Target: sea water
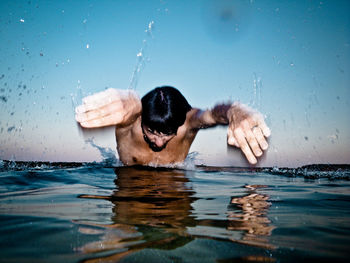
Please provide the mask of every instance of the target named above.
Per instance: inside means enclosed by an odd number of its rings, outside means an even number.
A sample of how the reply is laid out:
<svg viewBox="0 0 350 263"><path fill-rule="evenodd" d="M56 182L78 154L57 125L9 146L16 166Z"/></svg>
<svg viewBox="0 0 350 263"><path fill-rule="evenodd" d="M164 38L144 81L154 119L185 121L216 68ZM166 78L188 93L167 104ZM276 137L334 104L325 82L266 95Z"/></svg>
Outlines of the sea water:
<svg viewBox="0 0 350 263"><path fill-rule="evenodd" d="M201 166L183 169L132 167L113 167L105 164L87 163L31 163L0 161L0 262L220 262L346 262L350 255L350 166L311 166L298 169L210 167Z"/></svg>

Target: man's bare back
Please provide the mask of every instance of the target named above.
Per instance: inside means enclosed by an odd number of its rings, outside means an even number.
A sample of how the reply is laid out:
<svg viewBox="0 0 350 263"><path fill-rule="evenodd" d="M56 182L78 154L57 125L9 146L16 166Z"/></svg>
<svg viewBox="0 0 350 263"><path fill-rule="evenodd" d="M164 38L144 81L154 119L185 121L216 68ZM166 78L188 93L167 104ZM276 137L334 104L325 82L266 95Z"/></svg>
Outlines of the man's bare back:
<svg viewBox="0 0 350 263"><path fill-rule="evenodd" d="M212 127L218 125L228 125L228 144L241 148L247 159L250 163L255 164L257 161L256 157L261 156L268 146L265 138L271 134L263 119L262 115L241 104L221 104L216 106L210 110L202 110L195 108L189 109L185 115L183 124L179 126L175 132L171 133L164 133L147 126L143 121L142 116L146 119L145 112L142 112L142 104L136 93L130 90L121 90L110 89L90 96L83 99L83 104L76 109L76 119L83 128L95 128L113 125L116 125L116 133L117 148L120 160L126 165L163 165L179 163L184 161L189 151L191 145L197 133L200 129ZM162 90L158 91L163 96Z"/></svg>

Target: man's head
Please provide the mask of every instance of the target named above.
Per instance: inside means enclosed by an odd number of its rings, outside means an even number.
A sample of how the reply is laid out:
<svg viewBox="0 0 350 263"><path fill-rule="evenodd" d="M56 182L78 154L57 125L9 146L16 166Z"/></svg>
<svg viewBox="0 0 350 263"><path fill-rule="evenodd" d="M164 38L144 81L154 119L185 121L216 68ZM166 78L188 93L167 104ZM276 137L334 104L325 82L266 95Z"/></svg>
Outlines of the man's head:
<svg viewBox="0 0 350 263"><path fill-rule="evenodd" d="M191 107L181 93L175 88L168 86L164 86L156 88L148 93L141 99L142 105L142 128L145 140L153 151L160 151L165 148L167 144L176 134L179 127L185 123L187 112L191 110Z"/></svg>

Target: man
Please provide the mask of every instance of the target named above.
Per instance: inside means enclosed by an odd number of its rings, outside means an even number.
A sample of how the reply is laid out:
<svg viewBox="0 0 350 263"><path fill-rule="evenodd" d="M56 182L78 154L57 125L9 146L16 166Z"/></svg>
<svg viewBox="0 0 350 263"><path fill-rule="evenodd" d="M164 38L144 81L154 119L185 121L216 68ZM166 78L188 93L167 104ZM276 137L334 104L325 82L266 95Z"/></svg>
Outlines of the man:
<svg viewBox="0 0 350 263"><path fill-rule="evenodd" d="M256 164L258 159L268 147L266 139L270 134L270 130L266 125L261 114L240 103L218 104L210 110L202 110L191 107L181 93L173 87L165 86L155 89L146 94L141 100L133 90L121 90L111 89L83 98L83 104L76 108L76 119L83 128L94 128L116 125L116 133L117 148L120 160L126 165L165 165L183 162L197 133L201 129L222 125L228 125L228 131L227 140L228 144L238 147L242 150L250 164Z"/></svg>

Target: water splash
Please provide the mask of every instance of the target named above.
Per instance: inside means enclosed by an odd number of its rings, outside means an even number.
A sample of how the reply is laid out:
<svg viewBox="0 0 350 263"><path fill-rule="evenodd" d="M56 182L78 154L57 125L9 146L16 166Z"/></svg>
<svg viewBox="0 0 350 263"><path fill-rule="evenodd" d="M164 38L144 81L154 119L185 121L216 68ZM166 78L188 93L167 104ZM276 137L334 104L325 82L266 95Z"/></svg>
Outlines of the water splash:
<svg viewBox="0 0 350 263"><path fill-rule="evenodd" d="M132 74L129 86L129 90L130 89L136 90L137 84L140 77L141 72L144 68L146 64L150 59L147 55L148 43L148 39L153 39L154 21L150 21L145 31L147 37L143 40L143 44L136 56L137 58L137 62Z"/></svg>
<svg viewBox="0 0 350 263"><path fill-rule="evenodd" d="M253 82L253 96L252 100L250 104L253 108L259 109L261 106L261 98L262 82L260 77L257 77L256 73L254 73L253 76L254 77Z"/></svg>
<svg viewBox="0 0 350 263"><path fill-rule="evenodd" d="M89 144L93 147L97 149L100 153L102 158L102 160L99 164L110 167L110 166L114 167L118 166L122 166L122 164L120 160L116 158L116 154L115 151L110 148L105 148L98 145L93 141L93 138L89 138L84 141Z"/></svg>
<svg viewBox="0 0 350 263"><path fill-rule="evenodd" d="M15 130L15 126L12 126L7 129L8 132L13 132L11 131Z"/></svg>
<svg viewBox="0 0 350 263"><path fill-rule="evenodd" d="M321 164L316 164L312 165L306 165L301 167L295 168L281 168L277 167L267 168L262 168L262 171L267 172L273 174L285 176L290 177L303 177L306 179L318 179L325 178L331 180L350 180L350 165L343 165Z"/></svg>
<svg viewBox="0 0 350 263"><path fill-rule="evenodd" d="M197 151L193 152L190 152L187 156L185 160L182 165L182 168L188 170L195 170L196 168L197 162L201 162L204 160L199 159L199 152L195 152Z"/></svg>
<svg viewBox="0 0 350 263"><path fill-rule="evenodd" d="M80 105L81 100L82 102L83 94L82 89L80 84L80 80L78 80L78 83L76 88L77 92L76 93L72 93L70 94L72 103L73 112L75 115L75 108Z"/></svg>
<svg viewBox="0 0 350 263"><path fill-rule="evenodd" d="M150 36L153 37L154 22L155 21L151 21L150 23L149 21L148 27L149 28L144 31Z"/></svg>
<svg viewBox="0 0 350 263"><path fill-rule="evenodd" d="M172 169L191 170L195 170L197 166L197 162L203 160L198 159L199 152L190 152L187 156L185 160L182 162L167 164L161 164L161 165L157 163L150 163L146 166L148 166L156 168L167 168Z"/></svg>
<svg viewBox="0 0 350 263"><path fill-rule="evenodd" d="M6 96L0 96L0 101L1 101L6 103L7 101L8 100Z"/></svg>

